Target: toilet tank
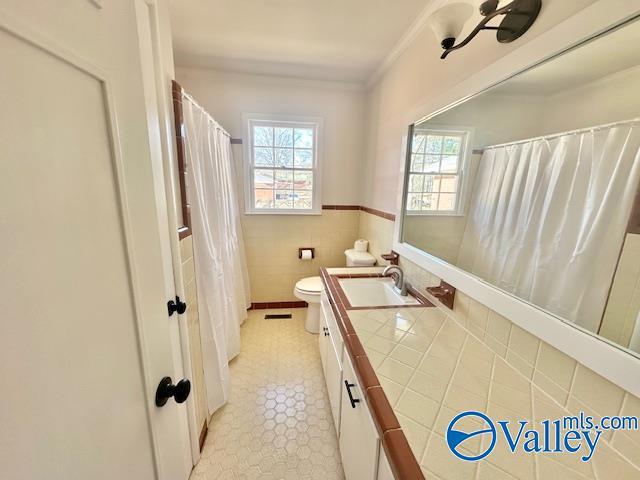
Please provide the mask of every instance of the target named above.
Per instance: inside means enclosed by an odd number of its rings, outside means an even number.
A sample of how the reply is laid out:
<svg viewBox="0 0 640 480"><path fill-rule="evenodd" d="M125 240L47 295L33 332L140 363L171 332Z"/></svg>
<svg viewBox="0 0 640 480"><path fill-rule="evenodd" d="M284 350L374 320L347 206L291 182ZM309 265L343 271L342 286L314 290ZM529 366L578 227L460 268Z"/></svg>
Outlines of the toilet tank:
<svg viewBox="0 0 640 480"><path fill-rule="evenodd" d="M367 252L361 252L354 249L349 249L345 251L346 261L346 266L350 267L353 266L365 267L366 266L375 266L376 260L374 256Z"/></svg>

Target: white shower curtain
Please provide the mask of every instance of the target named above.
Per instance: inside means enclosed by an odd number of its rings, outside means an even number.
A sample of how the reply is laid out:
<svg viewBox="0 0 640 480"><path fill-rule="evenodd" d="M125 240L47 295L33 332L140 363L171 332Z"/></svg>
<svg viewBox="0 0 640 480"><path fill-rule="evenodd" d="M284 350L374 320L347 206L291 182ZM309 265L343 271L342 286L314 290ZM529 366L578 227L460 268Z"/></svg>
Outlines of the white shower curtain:
<svg viewBox="0 0 640 480"><path fill-rule="evenodd" d="M230 384L228 361L240 353L240 325L245 320L249 296L249 283L239 216L238 198L229 136L189 95L183 94L187 182L188 199L191 206L191 219L204 373L210 414L228 401Z"/></svg>
<svg viewBox="0 0 640 480"><path fill-rule="evenodd" d="M640 177L640 123L637 119L629 122L486 148L481 160L475 184L464 241L465 245L476 245L476 252L469 268L471 272L497 286L591 331L598 331Z"/></svg>

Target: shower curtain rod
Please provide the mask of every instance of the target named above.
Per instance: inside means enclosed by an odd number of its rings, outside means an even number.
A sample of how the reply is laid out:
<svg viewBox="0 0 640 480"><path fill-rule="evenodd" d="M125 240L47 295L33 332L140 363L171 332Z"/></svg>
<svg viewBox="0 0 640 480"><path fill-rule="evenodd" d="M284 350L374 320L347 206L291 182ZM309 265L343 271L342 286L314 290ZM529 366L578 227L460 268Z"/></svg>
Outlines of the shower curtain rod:
<svg viewBox="0 0 640 480"><path fill-rule="evenodd" d="M594 126L557 133L509 142L487 146L486 146L477 153L483 152L484 150L526 143L538 140L547 140L567 135L582 133L590 131L596 131L614 127L620 125L640 123L640 116L632 119ZM476 153L475 149L473 153Z"/></svg>
<svg viewBox="0 0 640 480"><path fill-rule="evenodd" d="M209 119L209 120L213 122L216 128L223 132L226 136L230 138L230 140L235 140L231 136L213 117L209 112L205 109L190 95L182 89L182 95L205 114Z"/></svg>

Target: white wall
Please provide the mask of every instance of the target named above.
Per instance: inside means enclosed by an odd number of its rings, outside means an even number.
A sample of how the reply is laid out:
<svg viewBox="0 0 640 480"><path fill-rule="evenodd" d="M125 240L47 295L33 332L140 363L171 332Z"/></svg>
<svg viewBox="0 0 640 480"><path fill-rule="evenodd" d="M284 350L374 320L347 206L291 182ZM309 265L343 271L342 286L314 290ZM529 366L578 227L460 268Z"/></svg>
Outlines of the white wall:
<svg viewBox="0 0 640 480"><path fill-rule="evenodd" d="M234 138L243 138L242 113L280 114L298 116L316 116L324 118L324 147L322 171L323 179L322 204L358 204L360 199L361 178L360 171L362 167L364 134L365 94L361 88L353 84L333 82L323 82L225 72L207 69L177 68L176 76L179 83L206 109L215 117ZM234 155L239 165L242 158L242 147L234 146Z"/></svg>

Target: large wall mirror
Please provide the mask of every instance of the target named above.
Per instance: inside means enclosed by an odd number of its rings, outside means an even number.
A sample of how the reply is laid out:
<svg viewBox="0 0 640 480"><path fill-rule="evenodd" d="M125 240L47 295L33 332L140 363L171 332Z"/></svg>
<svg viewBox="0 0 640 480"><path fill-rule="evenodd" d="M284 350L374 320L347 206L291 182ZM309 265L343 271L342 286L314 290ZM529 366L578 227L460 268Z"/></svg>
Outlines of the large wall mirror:
<svg viewBox="0 0 640 480"><path fill-rule="evenodd" d="M406 164L401 241L451 264L516 297L633 352L640 353L640 49L640 21L633 20L507 80L443 112L411 125Z"/></svg>

